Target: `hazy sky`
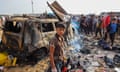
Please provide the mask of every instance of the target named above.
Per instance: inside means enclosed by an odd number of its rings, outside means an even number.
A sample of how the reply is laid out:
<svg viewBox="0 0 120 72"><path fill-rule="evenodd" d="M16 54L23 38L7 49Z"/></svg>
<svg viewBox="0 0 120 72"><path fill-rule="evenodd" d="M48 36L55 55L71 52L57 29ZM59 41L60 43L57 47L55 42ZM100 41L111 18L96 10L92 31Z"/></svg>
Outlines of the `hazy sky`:
<svg viewBox="0 0 120 72"><path fill-rule="evenodd" d="M61 4L60 5L69 13L78 14L84 13L83 14L93 13L97 13L97 14L104 11L106 12L107 11L120 11L120 0L55 0L57 1ZM15 14L24 13L32 13L31 4L31 0L0 0L0 14L12 14L17 13ZM34 6L33 4L34 8L34 13L42 13L46 11L44 10L50 11L49 7L47 6L46 1L49 1L50 3L54 1L54 0L33 0Z"/></svg>

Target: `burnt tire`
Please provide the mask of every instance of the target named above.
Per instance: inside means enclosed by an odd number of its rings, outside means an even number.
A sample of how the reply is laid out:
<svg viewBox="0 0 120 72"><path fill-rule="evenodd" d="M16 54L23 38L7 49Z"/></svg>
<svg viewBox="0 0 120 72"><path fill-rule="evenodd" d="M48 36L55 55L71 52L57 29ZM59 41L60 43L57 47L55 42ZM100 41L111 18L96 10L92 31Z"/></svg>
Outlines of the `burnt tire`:
<svg viewBox="0 0 120 72"><path fill-rule="evenodd" d="M40 60L44 58L48 55L47 49L45 48L39 48L41 49L37 49L34 53L33 56L38 60Z"/></svg>

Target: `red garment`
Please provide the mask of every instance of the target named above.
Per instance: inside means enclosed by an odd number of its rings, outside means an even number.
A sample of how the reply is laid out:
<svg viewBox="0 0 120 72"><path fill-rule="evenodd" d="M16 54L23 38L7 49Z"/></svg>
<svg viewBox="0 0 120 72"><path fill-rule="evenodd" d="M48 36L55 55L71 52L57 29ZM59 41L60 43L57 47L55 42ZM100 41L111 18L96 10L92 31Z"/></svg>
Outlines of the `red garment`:
<svg viewBox="0 0 120 72"><path fill-rule="evenodd" d="M106 16L103 18L103 22L102 27L105 28L110 24L110 16Z"/></svg>
<svg viewBox="0 0 120 72"><path fill-rule="evenodd" d="M63 67L62 72L67 72L68 68L67 70L67 67Z"/></svg>

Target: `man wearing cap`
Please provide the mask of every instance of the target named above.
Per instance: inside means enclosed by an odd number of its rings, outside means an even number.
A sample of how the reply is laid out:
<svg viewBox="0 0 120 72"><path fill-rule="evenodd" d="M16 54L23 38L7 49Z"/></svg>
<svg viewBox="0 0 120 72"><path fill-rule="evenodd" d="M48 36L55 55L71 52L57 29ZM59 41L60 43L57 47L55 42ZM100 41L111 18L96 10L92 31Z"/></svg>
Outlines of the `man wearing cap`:
<svg viewBox="0 0 120 72"><path fill-rule="evenodd" d="M65 27L66 29L65 25L61 24L57 24L56 27L56 33L54 37L50 40L50 56L51 70L53 72L61 72L61 69L63 65L64 59L64 50L65 46L64 37L63 36L65 32Z"/></svg>

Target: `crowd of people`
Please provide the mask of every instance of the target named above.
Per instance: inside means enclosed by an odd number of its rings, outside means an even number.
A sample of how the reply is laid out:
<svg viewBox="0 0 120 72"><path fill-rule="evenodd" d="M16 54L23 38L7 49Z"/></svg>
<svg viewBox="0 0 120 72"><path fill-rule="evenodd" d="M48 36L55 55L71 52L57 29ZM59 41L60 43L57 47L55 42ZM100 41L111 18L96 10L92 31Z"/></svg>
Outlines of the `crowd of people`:
<svg viewBox="0 0 120 72"><path fill-rule="evenodd" d="M112 47L113 46L115 37L119 36L120 34L120 17L118 16L109 16L111 15L97 16L93 15L85 16L81 15L81 16L78 21L79 21L79 27L80 25L79 29L80 33L87 35L93 36L95 38L104 39L106 41L110 40L111 46Z"/></svg>

